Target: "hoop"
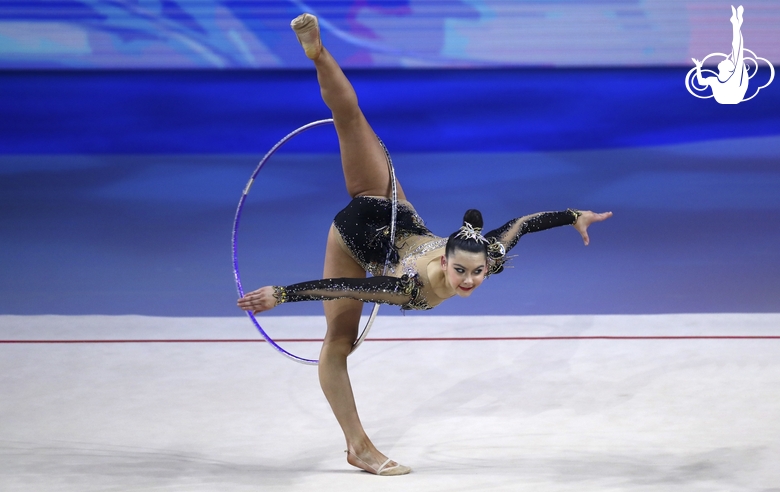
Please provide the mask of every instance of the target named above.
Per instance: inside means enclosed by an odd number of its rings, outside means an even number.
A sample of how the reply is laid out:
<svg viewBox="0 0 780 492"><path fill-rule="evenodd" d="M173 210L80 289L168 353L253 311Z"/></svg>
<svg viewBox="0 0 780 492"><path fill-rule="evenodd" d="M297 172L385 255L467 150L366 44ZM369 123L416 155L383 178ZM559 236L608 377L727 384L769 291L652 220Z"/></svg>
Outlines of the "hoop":
<svg viewBox="0 0 780 492"><path fill-rule="evenodd" d="M233 227L232 236L233 269L239 297L245 296L241 281L238 262L238 233L240 220L244 204L248 194L257 176L262 168L270 158L280 147L293 138L309 129L333 123L333 119L324 119L309 123L291 132L274 145L263 157L253 173L244 189L237 208ZM247 310L248 316L265 340L280 354L302 364L313 365L319 364L317 359L309 359L298 356L284 349L271 338L261 326L252 312ZM379 142L385 154L391 179L392 197L390 233L390 241L394 244L397 209L397 185L392 160L384 144L380 138ZM368 334L378 313L380 303L375 303L371 313L360 335L353 345L350 354L355 351ZM390 256L388 252L384 268L383 274L387 273Z"/></svg>

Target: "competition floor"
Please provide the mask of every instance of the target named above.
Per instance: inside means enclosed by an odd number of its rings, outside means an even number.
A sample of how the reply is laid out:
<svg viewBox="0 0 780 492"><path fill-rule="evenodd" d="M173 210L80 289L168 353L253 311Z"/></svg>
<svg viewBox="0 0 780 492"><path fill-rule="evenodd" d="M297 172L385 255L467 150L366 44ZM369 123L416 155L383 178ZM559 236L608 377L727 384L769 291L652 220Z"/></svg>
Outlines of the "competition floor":
<svg viewBox="0 0 780 492"><path fill-rule="evenodd" d="M487 317L380 317L371 337L350 359L354 388L365 427L381 450L415 470L405 477L374 477L346 464L342 437L317 384L316 369L285 360L261 342L246 318L169 318L130 316L1 316L0 325L0 490L17 491L417 491L777 491L780 480L780 314L702 314L682 315ZM317 339L323 331L319 317L271 317L264 320L269 331L288 338ZM303 355L316 356L317 341L286 344Z"/></svg>

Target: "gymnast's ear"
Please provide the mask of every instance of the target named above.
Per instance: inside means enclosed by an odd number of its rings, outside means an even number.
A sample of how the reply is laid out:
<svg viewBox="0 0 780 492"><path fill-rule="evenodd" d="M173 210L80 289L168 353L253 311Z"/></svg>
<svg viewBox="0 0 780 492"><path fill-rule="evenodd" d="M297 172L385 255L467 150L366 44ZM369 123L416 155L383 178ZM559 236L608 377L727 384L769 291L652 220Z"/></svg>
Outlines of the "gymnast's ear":
<svg viewBox="0 0 780 492"><path fill-rule="evenodd" d="M442 270L446 270L447 266L447 262L446 255L442 255L440 262L441 264Z"/></svg>

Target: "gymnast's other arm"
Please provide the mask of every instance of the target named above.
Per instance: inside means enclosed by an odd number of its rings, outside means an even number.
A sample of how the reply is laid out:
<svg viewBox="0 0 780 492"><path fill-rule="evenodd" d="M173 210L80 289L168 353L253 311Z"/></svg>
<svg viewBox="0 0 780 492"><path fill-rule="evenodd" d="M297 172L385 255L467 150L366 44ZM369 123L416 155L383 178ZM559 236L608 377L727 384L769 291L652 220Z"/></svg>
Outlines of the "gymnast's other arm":
<svg viewBox="0 0 780 492"><path fill-rule="evenodd" d="M586 247L590 242L587 230L590 225L596 222L604 221L612 216L612 212L598 213L568 209L560 212L543 212L525 216L509 221L503 226L486 234L485 237L490 240L492 239L501 243L507 251L514 247L519 239L525 234L565 225L572 225L580 234Z"/></svg>
<svg viewBox="0 0 780 492"><path fill-rule="evenodd" d="M256 314L271 309L280 303L319 300L327 300L347 298L367 302L375 302L405 306L419 295L419 289L415 279L405 275L400 278L385 276L381 276L366 278L337 278L316 280L285 286L266 286L247 294L237 301L238 307L246 311L251 311Z"/></svg>

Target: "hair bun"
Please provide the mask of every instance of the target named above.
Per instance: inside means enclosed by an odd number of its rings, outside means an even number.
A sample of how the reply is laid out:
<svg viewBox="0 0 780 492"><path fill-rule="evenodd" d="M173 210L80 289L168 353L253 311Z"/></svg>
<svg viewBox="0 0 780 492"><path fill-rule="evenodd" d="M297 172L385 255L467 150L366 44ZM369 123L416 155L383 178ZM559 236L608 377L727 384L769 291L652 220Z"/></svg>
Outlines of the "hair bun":
<svg viewBox="0 0 780 492"><path fill-rule="evenodd" d="M464 215L463 221L464 223L459 229L451 234L448 239L445 250L445 254L448 259L454 251L464 251L472 253L480 253L487 255L488 240L482 236L480 231L483 227L483 220L481 212L475 209L469 209Z"/></svg>
<svg viewBox="0 0 780 492"><path fill-rule="evenodd" d="M483 229L483 220L482 215L480 211L476 209L468 209L464 215L463 222L470 224L473 228L478 229Z"/></svg>

